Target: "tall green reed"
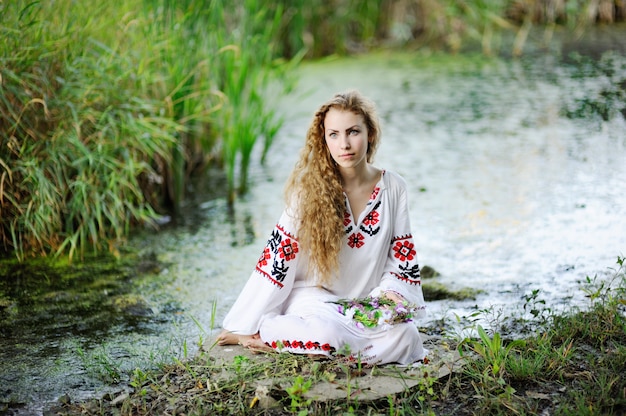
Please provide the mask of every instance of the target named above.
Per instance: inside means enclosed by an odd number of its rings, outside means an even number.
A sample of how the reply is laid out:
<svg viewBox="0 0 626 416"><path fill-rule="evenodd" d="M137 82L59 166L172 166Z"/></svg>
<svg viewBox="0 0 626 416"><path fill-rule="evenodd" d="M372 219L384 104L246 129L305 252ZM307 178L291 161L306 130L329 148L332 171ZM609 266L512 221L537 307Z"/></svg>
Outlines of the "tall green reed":
<svg viewBox="0 0 626 416"><path fill-rule="evenodd" d="M140 87L146 95L154 97L162 102L166 116L179 123L182 127L170 149L172 163L168 168L167 183L163 190L166 204L177 211L184 197L184 189L191 172L196 165L203 165L203 158L212 152L217 142L215 134L211 133L212 114L221 107L221 93L213 84L213 75L210 71L211 52L215 47L208 38L207 32L212 29L210 18L211 10L200 1L173 2L166 0L145 0L142 14L145 36L139 37L137 47L142 43L148 42L150 47L142 50L140 61L142 67L146 69L146 83Z"/></svg>
<svg viewBox="0 0 626 416"><path fill-rule="evenodd" d="M278 8L271 14L257 2L248 1L249 8L242 9L238 15L239 25L249 28L251 33L245 35L234 32L230 32L226 41L227 45L219 50L218 59L218 70L222 75L222 90L227 99L221 118L218 124L223 140L223 157L227 167L227 177L230 190L238 189L242 194L246 191L248 184L248 173L255 144L260 137L266 141L262 153L266 153L281 124L281 119L277 117L271 103L265 100L263 94L270 86L270 70L276 66L275 53L272 48L274 35L277 31L282 13L282 8ZM231 202L235 196L231 193Z"/></svg>
<svg viewBox="0 0 626 416"><path fill-rule="evenodd" d="M136 77L136 68L123 43L109 34L113 31L122 40L125 30L123 13L110 6L94 4L83 20L67 1L53 4L35 2L22 9L13 3L1 9L5 30L14 38L2 51L1 130L0 157L6 178L2 188L0 229L4 249L13 249L20 260L30 254L68 253L70 258L90 248L115 250L114 245L125 237L133 224L152 220L157 216L144 191L151 187L142 185L159 176L154 164L157 159L168 160L170 156L165 150L180 126L159 115L157 102L135 94L132 86Z"/></svg>
<svg viewBox="0 0 626 416"><path fill-rule="evenodd" d="M170 104L169 110L173 118L184 122L186 129L174 151L175 193L182 197L183 166L187 167L186 173L196 165L202 165L203 158L218 158L225 166L229 199L232 204L237 194L245 193L248 185L248 172L253 151L259 140L264 140L263 151L264 155L282 122L276 115L273 104L265 95L274 74L287 67L286 62L277 60L275 37L281 20L281 8L272 9L265 7L262 1L248 0L227 8L221 0L210 1L192 0L177 3L166 0L146 0L145 3L154 22L151 28L154 38L162 39L161 60L162 72L169 75L161 80L164 89L172 92L165 98ZM215 153L217 148L221 149L220 154Z"/></svg>
<svg viewBox="0 0 626 416"><path fill-rule="evenodd" d="M0 179L0 240L5 251L14 250L19 259L31 254L83 254L87 249L115 251L115 244L125 238L134 224L153 223L162 207L179 208L189 176L210 161L226 162L230 196L247 188L247 172L257 139L264 139L262 155L266 152L281 123L262 95L272 79L272 72L287 64L277 60L271 47L280 14L268 15L260 2L248 1L234 9L224 7L220 1L189 0L182 2L155 0L119 6L91 1L76 9L69 1L0 5L1 29L7 40L2 51ZM240 181L236 185L236 162Z"/></svg>

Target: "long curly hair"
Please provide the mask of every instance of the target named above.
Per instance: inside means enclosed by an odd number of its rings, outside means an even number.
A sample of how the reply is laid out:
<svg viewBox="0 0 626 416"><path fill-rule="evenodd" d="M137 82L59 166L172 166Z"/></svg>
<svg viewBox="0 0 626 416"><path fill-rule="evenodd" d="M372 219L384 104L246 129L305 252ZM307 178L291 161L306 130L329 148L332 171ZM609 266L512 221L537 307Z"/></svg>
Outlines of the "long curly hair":
<svg viewBox="0 0 626 416"><path fill-rule="evenodd" d="M285 197L287 204L294 212L297 223L297 234L301 249L309 256L309 273L317 274L319 286L328 283L335 277L339 264L339 255L345 234L344 217L346 207L343 192L342 177L326 145L324 121L329 110L333 108L362 116L367 130L369 143L366 155L367 162L371 163L379 143L381 134L377 113L374 103L356 91L348 91L334 96L317 110L307 132L305 144L285 187Z"/></svg>

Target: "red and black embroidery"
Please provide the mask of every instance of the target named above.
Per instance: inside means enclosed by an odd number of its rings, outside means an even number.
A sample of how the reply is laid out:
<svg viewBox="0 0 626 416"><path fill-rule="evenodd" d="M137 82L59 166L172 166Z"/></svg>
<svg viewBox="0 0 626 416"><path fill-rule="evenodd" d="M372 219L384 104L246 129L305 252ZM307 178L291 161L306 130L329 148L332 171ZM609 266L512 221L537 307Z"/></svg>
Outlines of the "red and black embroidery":
<svg viewBox="0 0 626 416"><path fill-rule="evenodd" d="M283 260L278 261L276 258L273 263L272 267L271 274L274 280L281 283L280 287L282 287L282 283L287 275L287 273L289 269L289 267L285 266L285 261Z"/></svg>
<svg viewBox="0 0 626 416"><path fill-rule="evenodd" d="M273 231L257 263L256 270L270 280L274 284L281 288L284 287L282 283L286 277L289 268L285 263L295 260L299 249L297 240L291 235L286 232L279 224ZM270 270L266 270L269 266L269 260L273 258Z"/></svg>
<svg viewBox="0 0 626 416"><path fill-rule="evenodd" d="M398 266L399 273L393 273L396 277L410 284L421 284L419 265L414 261L416 258L416 250L414 249L414 245L411 234L403 236L394 238L392 242L393 247L394 257L399 260L400 264Z"/></svg>
<svg viewBox="0 0 626 416"><path fill-rule="evenodd" d="M257 266L258 267L262 267L267 265L268 264L268 260L271 258L270 249L269 247L265 247L258 261Z"/></svg>
<svg viewBox="0 0 626 416"><path fill-rule="evenodd" d="M346 207L344 211L344 221L345 233L348 234L353 230L353 228L351 224L351 217L346 205Z"/></svg>
<svg viewBox="0 0 626 416"><path fill-rule="evenodd" d="M399 279L413 285L417 285L421 284L419 264L411 264L408 261L404 264L400 264L398 267L401 273L394 273Z"/></svg>
<svg viewBox="0 0 626 416"><path fill-rule="evenodd" d="M378 201L374 207L365 217L357 232L354 232L348 236L347 244L351 248L360 248L364 246L366 242L366 236L372 237L380 232L380 214L378 210L382 202ZM346 234L352 233L352 226L346 228ZM346 224L346 220L344 218L344 224ZM347 217L349 220L349 213Z"/></svg>
<svg viewBox="0 0 626 416"><path fill-rule="evenodd" d="M322 351L327 352L332 354L336 351L335 347L331 346L328 342L323 344L317 341L309 340L305 342L300 340L278 340L267 343L271 348L280 350L284 348L297 349L308 351Z"/></svg>
<svg viewBox="0 0 626 416"><path fill-rule="evenodd" d="M395 258L399 259L400 261L413 260L415 256L416 252L414 249L414 245L411 240L410 241L411 236L402 237L405 241L398 241L398 239L395 239L395 243L393 249L395 253L394 254Z"/></svg>
<svg viewBox="0 0 626 416"><path fill-rule="evenodd" d="M297 242L288 238L282 241L281 240L279 251L280 258L284 259L288 261L295 259L296 255L299 251Z"/></svg>
<svg viewBox="0 0 626 416"><path fill-rule="evenodd" d="M380 190L380 187L376 187L372 192L371 196L370 197L370 201L369 199L368 205L375 200Z"/></svg>
<svg viewBox="0 0 626 416"><path fill-rule="evenodd" d="M267 245L273 253L276 253L279 248L280 244L282 240L281 234L279 231L278 227L276 227L271 234L270 238L268 241Z"/></svg>
<svg viewBox="0 0 626 416"><path fill-rule="evenodd" d="M371 211L367 214L359 228L362 231L370 236L375 236L380 230L380 226L378 225L380 221L379 217L380 215L378 211L382 201L378 201Z"/></svg>
<svg viewBox="0 0 626 416"><path fill-rule="evenodd" d="M348 241L347 243L349 247L354 248L361 248L365 243L364 244L365 237L360 233L353 233L348 237Z"/></svg>

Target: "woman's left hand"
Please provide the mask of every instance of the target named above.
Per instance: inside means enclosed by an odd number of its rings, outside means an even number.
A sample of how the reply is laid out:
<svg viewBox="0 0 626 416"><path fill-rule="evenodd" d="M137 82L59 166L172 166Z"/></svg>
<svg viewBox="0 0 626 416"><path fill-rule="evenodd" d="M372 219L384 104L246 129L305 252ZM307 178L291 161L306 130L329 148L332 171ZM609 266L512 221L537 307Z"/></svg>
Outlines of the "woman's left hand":
<svg viewBox="0 0 626 416"><path fill-rule="evenodd" d="M382 296L392 301L397 304L402 303L406 301L406 299L398 293L394 291L384 291Z"/></svg>

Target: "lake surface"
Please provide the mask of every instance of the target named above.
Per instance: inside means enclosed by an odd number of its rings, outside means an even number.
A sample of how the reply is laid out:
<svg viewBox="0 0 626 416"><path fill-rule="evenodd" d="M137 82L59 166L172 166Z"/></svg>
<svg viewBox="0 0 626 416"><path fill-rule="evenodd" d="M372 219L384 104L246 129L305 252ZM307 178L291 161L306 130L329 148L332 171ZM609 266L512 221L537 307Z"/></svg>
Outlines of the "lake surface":
<svg viewBox="0 0 626 416"><path fill-rule="evenodd" d="M610 277L618 255L626 256L626 59L624 54L607 53L589 60L538 54L517 61L466 55L454 57L423 53L385 53L307 64L300 69L300 86L288 97L276 98L285 120L264 166L253 165L251 191L229 211L225 198L213 196L222 189L219 178L198 184L183 210L184 216L158 233L144 232L128 241L143 257L156 259L154 268L136 277L126 276L129 295L141 296L149 313L97 316L107 321L106 330L86 331L103 325L86 317L104 309L96 303L69 317L63 310L47 312L50 319L43 329L12 329L0 342L0 395L11 404L7 414L37 414L64 393L74 400L110 391L102 381L117 377L122 387L133 370L195 354L198 344L214 333L251 272L283 206L281 189L296 159L314 110L336 92L356 88L377 103L382 121L383 137L375 162L379 167L398 172L408 181L412 228L422 265L429 265L440 273L439 281L452 289L477 288L484 292L471 301L429 301L429 314L423 325L485 310L518 313L534 289L552 310L563 310L586 303L579 283L588 276ZM59 327L58 321L80 322Z"/></svg>

